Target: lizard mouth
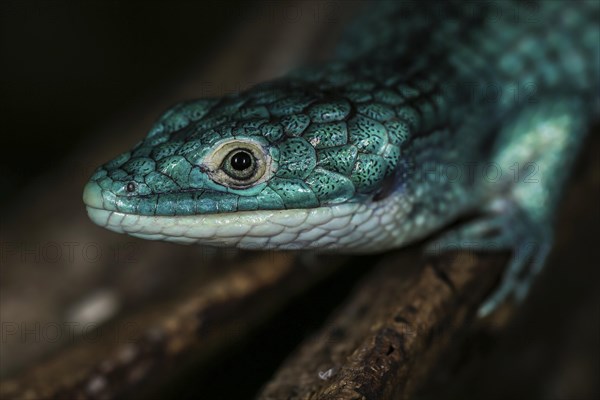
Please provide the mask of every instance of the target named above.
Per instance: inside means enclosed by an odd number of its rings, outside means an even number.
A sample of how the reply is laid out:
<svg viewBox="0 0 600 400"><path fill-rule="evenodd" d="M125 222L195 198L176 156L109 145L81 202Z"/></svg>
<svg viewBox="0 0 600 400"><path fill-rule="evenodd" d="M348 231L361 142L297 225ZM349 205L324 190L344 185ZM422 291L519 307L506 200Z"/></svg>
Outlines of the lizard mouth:
<svg viewBox="0 0 600 400"><path fill-rule="evenodd" d="M150 240L161 240L185 244L195 243L218 247L235 247L247 249L274 249L291 250L307 248L329 249L354 247L358 250L363 246L354 246L357 242L366 240L363 229L369 228L372 211L366 206L360 203L350 203L312 208L305 208L266 210L229 211L214 213L201 213L182 215L143 214L122 209L112 197L107 199L99 185L92 181L85 185L83 196L89 218L96 224L112 231Z"/></svg>
<svg viewBox="0 0 600 400"><path fill-rule="evenodd" d="M120 208L118 203L113 203L112 198L107 200L98 184L91 182L85 186L83 198L89 217L94 223L112 231L150 240L160 240L183 244L197 244L218 247L234 247L253 250L291 250L310 249L327 252L341 249L348 253L370 253L382 251L407 238L420 236L422 225L413 225L402 217L410 211L410 205L405 203L401 198L392 196L377 202L352 202L309 208L235 210L222 210L210 213L166 214L155 213L145 214Z"/></svg>
<svg viewBox="0 0 600 400"><path fill-rule="evenodd" d="M293 250L309 248L327 249L352 248L360 252L365 240L364 229L368 224L367 220L371 214L363 205L354 203L333 206L304 209L243 211L228 213L175 216L151 216L125 213L98 208L88 205L87 210L88 216L94 223L112 231L150 240L161 240L184 244L195 243L218 247L235 247L247 249L262 250L266 249Z"/></svg>

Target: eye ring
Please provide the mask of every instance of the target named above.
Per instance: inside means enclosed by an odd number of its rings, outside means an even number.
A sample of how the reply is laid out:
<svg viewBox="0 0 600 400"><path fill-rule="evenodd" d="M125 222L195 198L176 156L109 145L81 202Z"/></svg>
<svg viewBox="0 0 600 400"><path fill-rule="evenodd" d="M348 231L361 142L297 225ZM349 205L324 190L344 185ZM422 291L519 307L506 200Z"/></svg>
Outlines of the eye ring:
<svg viewBox="0 0 600 400"><path fill-rule="evenodd" d="M268 179L272 174L272 159L264 144L252 139L232 139L218 143L203 159L199 168L205 171L212 181L218 184L234 189L246 189L251 187Z"/></svg>

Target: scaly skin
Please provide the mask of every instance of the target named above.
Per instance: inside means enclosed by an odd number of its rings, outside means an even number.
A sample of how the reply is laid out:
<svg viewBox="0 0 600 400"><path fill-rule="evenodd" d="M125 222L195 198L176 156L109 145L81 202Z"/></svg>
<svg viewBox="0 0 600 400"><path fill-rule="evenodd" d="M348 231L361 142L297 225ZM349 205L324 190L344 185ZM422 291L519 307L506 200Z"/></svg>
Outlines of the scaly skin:
<svg viewBox="0 0 600 400"><path fill-rule="evenodd" d="M299 70L285 77L224 98L195 100L174 106L163 115L140 144L98 168L85 188L84 198L91 219L107 228L146 238L249 248L322 248L356 252L374 252L400 246L432 233L467 212L484 211L491 217L447 234L436 246L483 237L487 228L501 228L500 247L515 249L526 235L506 234L507 228L531 234L545 244L550 242L550 222L571 163L581 142L586 126L598 108L599 54L598 2L578 2L544 1L523 7L511 2L434 2L419 4L393 1L369 6L369 12L351 26L334 62L321 66ZM252 156L251 178L231 178L232 158L241 149ZM534 186L508 171L516 163L520 169L533 162L541 182ZM503 178L482 180L480 172L492 163L503 171ZM488 245L457 244L461 248L488 249ZM548 245L533 251L544 259ZM517 284L507 280L505 293ZM524 262L518 262L514 269L522 270Z"/></svg>

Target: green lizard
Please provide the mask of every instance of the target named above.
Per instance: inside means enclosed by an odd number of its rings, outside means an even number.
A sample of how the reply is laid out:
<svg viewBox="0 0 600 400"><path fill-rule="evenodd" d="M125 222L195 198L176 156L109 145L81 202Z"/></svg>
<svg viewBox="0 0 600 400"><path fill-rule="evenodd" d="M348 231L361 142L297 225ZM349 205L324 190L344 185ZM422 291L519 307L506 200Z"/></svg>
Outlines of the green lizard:
<svg viewBox="0 0 600 400"><path fill-rule="evenodd" d="M331 63L301 69L238 94L179 103L160 117L144 139L133 148L99 167L86 185L83 198L92 221L111 230L143 238L251 249L318 249L356 253L379 252L423 239L466 215L478 215L427 244L427 251L441 251L449 247L478 250L505 249L514 251L502 284L480 309L484 315L512 295L521 300L548 253L552 240L552 220L565 182L589 124L599 113L600 38L598 2L564 2L551 0L522 4L514 2L377 2L351 26Z"/></svg>

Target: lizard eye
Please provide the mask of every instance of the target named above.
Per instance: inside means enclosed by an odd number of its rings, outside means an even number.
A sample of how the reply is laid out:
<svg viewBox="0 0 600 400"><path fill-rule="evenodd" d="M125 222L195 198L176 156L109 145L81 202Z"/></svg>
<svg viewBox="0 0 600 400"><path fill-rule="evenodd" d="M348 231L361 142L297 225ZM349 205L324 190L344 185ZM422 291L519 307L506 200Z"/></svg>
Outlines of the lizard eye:
<svg viewBox="0 0 600 400"><path fill-rule="evenodd" d="M233 140L221 144L214 149L206 158L203 163L210 178L217 183L235 189L245 189L268 179L268 171L270 171L271 159L262 146L254 141L246 140Z"/></svg>

